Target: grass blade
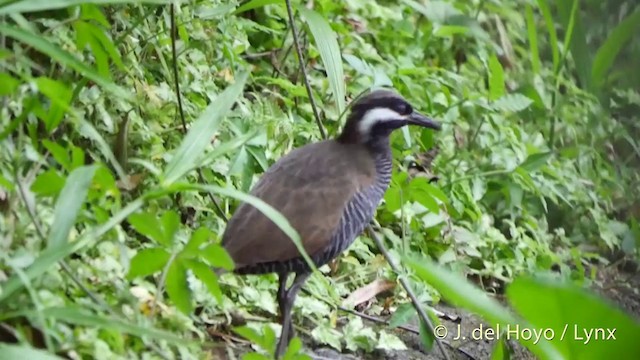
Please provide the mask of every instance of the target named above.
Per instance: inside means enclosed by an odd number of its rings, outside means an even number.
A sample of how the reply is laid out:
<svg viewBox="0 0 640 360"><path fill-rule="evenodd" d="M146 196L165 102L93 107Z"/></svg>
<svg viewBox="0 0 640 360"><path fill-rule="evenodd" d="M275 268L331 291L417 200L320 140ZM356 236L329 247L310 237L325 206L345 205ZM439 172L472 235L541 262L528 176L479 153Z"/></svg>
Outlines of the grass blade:
<svg viewBox="0 0 640 360"><path fill-rule="evenodd" d="M345 108L346 87L344 81L344 72L341 53L336 34L325 19L315 11L307 9L299 6L298 10L307 23L314 39L327 74L328 80L334 96L337 109L339 114L343 112Z"/></svg>
<svg viewBox="0 0 640 360"><path fill-rule="evenodd" d="M558 44L557 37L557 33L555 29L555 25L547 0L538 0L538 6L544 18L549 36L549 45L552 51L552 54L554 69L559 67L560 61L560 57Z"/></svg>
<svg viewBox="0 0 640 360"><path fill-rule="evenodd" d="M556 76L563 64L569 50L570 50L575 63L576 71L582 87L586 89L591 89L590 74L592 60L592 56L587 46L586 32L582 23L582 18L579 11L579 0L557 2L558 11L565 27L565 37L563 43L564 49L560 66L555 69Z"/></svg>
<svg viewBox="0 0 640 360"><path fill-rule="evenodd" d="M492 54L488 61L489 71L489 100L494 101L498 99L504 95L506 91L505 89L504 72L503 68L500 62L495 54Z"/></svg>
<svg viewBox="0 0 640 360"><path fill-rule="evenodd" d="M133 98L129 92L115 84L111 81L103 77L97 72L70 53L66 51L44 37L15 27L0 24L0 34L7 36L24 43L49 56L53 60L74 70L83 76L91 80L112 94L122 98Z"/></svg>
<svg viewBox="0 0 640 360"><path fill-rule="evenodd" d="M532 69L535 74L539 74L541 66L540 60L537 36L537 31L533 11L530 5L526 5L526 18L529 44Z"/></svg>
<svg viewBox="0 0 640 360"><path fill-rule="evenodd" d="M22 13L53 10L63 8L85 4L125 4L129 3L134 4L144 3L155 4L167 4L180 1L168 0L17 0L6 0L0 2L0 15L15 13Z"/></svg>
<svg viewBox="0 0 640 360"><path fill-rule="evenodd" d="M0 343L0 359L19 359L42 360L62 360L62 358L44 351L40 350L27 346L7 344Z"/></svg>
<svg viewBox="0 0 640 360"><path fill-rule="evenodd" d="M591 74L591 80L594 87L599 88L604 83L606 75L609 71L622 47L636 34L640 28L640 8L633 13L629 15L612 30L605 41L597 51L592 65Z"/></svg>
<svg viewBox="0 0 640 360"><path fill-rule="evenodd" d="M83 309L71 307L61 307L59 308L49 308L42 310L42 314L46 317L82 326L93 327L103 329L110 329L141 337L147 337L170 342L176 344L183 344L190 340L179 337L169 332L161 331L147 325L139 325L109 317L95 314Z"/></svg>
<svg viewBox="0 0 640 360"><path fill-rule="evenodd" d="M219 157L240 147L244 145L251 140L257 135L257 131L252 131L249 133L245 134L235 137L224 143L220 144L210 151L203 156L200 161L201 166L204 167L209 165L213 162ZM198 166L194 166L189 170L194 170Z"/></svg>
<svg viewBox="0 0 640 360"><path fill-rule="evenodd" d="M97 167L96 165L79 167L70 173L55 205L54 216L54 220L48 237L47 242L49 248L57 248L66 243L71 229L75 222L79 212L84 202Z"/></svg>
<svg viewBox="0 0 640 360"><path fill-rule="evenodd" d="M242 92L249 74L245 72L236 78L236 82L223 91L204 111L193 124L184 139L167 166L164 173L162 184L167 185L173 183L185 174L196 165L196 161L204 152L218 128L222 119L230 109Z"/></svg>
<svg viewBox="0 0 640 360"><path fill-rule="evenodd" d="M233 13L235 15L251 10L268 5L278 4L282 5L284 1L280 0L252 0L248 2L237 8Z"/></svg>

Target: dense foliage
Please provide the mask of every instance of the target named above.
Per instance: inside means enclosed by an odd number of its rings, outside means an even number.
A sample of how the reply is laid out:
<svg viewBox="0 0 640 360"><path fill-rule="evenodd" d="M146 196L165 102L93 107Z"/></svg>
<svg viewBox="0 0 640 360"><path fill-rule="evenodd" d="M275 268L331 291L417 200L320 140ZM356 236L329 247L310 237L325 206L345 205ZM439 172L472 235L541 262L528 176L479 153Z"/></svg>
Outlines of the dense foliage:
<svg viewBox="0 0 640 360"><path fill-rule="evenodd" d="M295 147L321 139L295 51L284 1L247 1L193 0L171 5L171 1L0 1L0 97L0 342L0 359L31 352L40 358L204 358L234 332L223 327L240 311L249 323L234 330L260 348L273 351L276 325L275 276L217 277L209 267L233 268L232 262L218 243L227 218L241 200L260 204L245 194L269 165ZM300 335L345 352L404 348L403 342L387 328L373 327L352 314L337 326L338 304L357 289L381 278L395 285L398 276L407 276L422 303L437 303L442 297L481 314L489 323L522 322L463 279L464 275L486 291L505 295L506 300L528 323L561 328L568 320L595 327L614 324L621 329L619 343L586 347L552 341L545 345L524 344L540 358L578 358L638 350L633 337L640 324L578 289L592 284L601 265L638 260L640 244L640 146L639 107L640 9L631 1L462 0L420 1L293 1L308 78L328 136L338 133L348 101L371 87L393 86L416 106L445 125L441 133L408 128L392 136L395 163L392 183L377 214L378 233L407 272L398 274L391 270L370 237L364 234L341 258L310 279L295 308ZM389 301L373 301L367 312L377 316L396 312L391 322L397 327L414 314L402 286L385 286ZM565 308L563 324L544 309ZM263 209L286 230L288 224L268 207ZM306 358L292 349L289 359ZM422 328L424 342L430 343L428 331ZM544 272L545 280L528 276ZM246 359L262 359L256 352Z"/></svg>

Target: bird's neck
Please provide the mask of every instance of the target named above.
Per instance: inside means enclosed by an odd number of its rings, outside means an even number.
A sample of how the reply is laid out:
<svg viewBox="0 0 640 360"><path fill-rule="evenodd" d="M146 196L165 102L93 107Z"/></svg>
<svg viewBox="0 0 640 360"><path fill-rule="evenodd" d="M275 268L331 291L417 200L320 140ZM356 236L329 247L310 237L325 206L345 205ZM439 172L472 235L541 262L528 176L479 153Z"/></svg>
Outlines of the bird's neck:
<svg viewBox="0 0 640 360"><path fill-rule="evenodd" d="M368 141L366 142L366 146L372 155L373 156L376 169L378 186L384 186L385 190L389 183L391 178L392 168L392 154L390 144L390 140L388 136L381 136L377 137L373 137Z"/></svg>

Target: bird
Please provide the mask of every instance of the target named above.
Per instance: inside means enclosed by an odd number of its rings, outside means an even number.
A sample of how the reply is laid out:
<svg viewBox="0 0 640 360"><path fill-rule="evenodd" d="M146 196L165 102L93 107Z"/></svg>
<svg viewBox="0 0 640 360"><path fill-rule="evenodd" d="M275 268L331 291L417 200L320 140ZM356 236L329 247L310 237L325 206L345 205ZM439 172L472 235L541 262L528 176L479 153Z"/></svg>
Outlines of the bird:
<svg viewBox="0 0 640 360"><path fill-rule="evenodd" d="M249 193L262 200L280 212L298 232L304 249L317 267L326 264L348 248L370 222L389 185L392 173L392 155L389 136L395 130L408 125L415 125L436 130L441 130L441 124L415 110L410 103L394 90L384 88L372 90L350 104L350 111L342 131L336 138L308 144L293 150L278 160L266 170ZM260 211L247 202L240 204L228 222L220 243L235 263L234 273L238 275L277 274L279 283L277 297L282 327L275 354L278 360L283 355L293 335L291 311L297 295L312 271L289 237ZM292 272L296 276L288 288L287 282Z"/></svg>

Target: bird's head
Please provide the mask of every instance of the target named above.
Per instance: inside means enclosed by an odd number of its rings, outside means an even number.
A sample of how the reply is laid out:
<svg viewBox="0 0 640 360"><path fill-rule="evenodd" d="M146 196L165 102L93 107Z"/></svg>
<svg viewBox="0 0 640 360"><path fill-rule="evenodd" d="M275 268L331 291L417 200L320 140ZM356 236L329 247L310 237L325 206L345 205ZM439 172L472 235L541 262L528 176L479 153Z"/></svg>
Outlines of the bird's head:
<svg viewBox="0 0 640 360"><path fill-rule="evenodd" d="M351 106L351 110L344 128L337 141L348 143L365 143L374 139L388 137L393 130L397 129L409 124L430 128L436 130L440 130L441 126L438 122L414 110L412 106L401 95L389 90L375 90L363 96L354 102Z"/></svg>

